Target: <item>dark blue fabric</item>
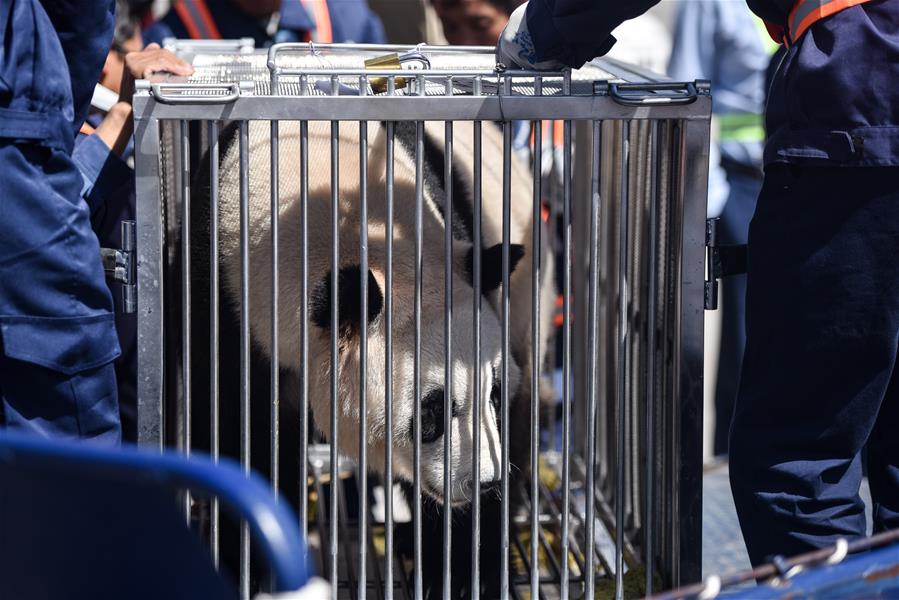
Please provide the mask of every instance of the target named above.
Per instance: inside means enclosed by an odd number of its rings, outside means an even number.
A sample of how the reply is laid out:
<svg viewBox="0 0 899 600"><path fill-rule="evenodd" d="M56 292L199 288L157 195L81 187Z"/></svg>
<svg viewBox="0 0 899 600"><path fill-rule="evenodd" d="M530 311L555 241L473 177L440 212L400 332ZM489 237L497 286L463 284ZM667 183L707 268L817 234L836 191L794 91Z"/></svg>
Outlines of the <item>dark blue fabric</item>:
<svg viewBox="0 0 899 600"><path fill-rule="evenodd" d="M136 216L136 205L134 172L125 161L114 153L95 135L81 135L77 138L73 157L85 181L83 194L91 209L91 224L101 247L121 248L121 221L134 220ZM114 364L124 440L133 441L136 435L137 320L135 314L126 314L124 310L121 283L107 280L115 306L115 328L122 353ZM88 122L97 127L102 120L102 115L95 113L88 116ZM123 158L127 159L133 150L133 146L130 142Z"/></svg>
<svg viewBox="0 0 899 600"><path fill-rule="evenodd" d="M382 23L375 13L370 10L366 0L328 0L328 6L332 24L332 33L334 42L375 43L386 43L386 37Z"/></svg>
<svg viewBox="0 0 899 600"><path fill-rule="evenodd" d="M875 531L899 527L899 379L896 368L899 322L899 168L830 168L777 165L769 167L749 234L746 353L730 439L730 469L733 494L750 558L756 565L771 554L792 555L833 543L837 536L857 537L865 534L864 506L858 494L862 476L861 453L867 445Z"/></svg>
<svg viewBox="0 0 899 600"><path fill-rule="evenodd" d="M112 38L114 1L80 0L56 0L44 3L34 0L3 0L0 4L0 82L0 138L31 140L50 146L70 151L77 131L86 115L93 88L102 67Z"/></svg>
<svg viewBox="0 0 899 600"><path fill-rule="evenodd" d="M111 297L105 283L96 236L91 231L88 206L79 195L83 181L70 156L76 130L80 127L111 41L114 1L48 1L46 8L36 0L3 0L0 9L0 173L4 174L0 206L6 228L0 239L0 392L3 398L2 424L48 435L95 437L117 443L120 431L114 372L110 363L119 353L113 321Z"/></svg>
<svg viewBox="0 0 899 600"><path fill-rule="evenodd" d="M527 9L527 25L533 40L538 61L553 59L559 60L573 67L579 67L588 61L609 51L616 41L611 33L621 22L638 16L660 1L657 0L530 0Z"/></svg>
<svg viewBox="0 0 899 600"><path fill-rule="evenodd" d="M0 393L3 397L3 421L6 426L52 435L97 436L112 442L118 441L119 423L115 378L111 362L120 354L113 320L111 299L100 263L99 246L90 226L88 207L78 195L82 181L69 156L57 149L30 144L0 143L0 162L4 175L4 193L0 195L0 211L9 227L0 240L0 337L3 355L0 359Z"/></svg>
<svg viewBox="0 0 899 600"><path fill-rule="evenodd" d="M874 0L865 4L851 7L817 23L789 50L774 79L767 108L767 128L769 137L765 157L766 165L777 162L855 166L899 166L899 0ZM607 0L530 0L527 21L539 60L558 59L574 67L608 51L614 41L610 33L620 22L644 12L658 0L630 0L626 2ZM752 0L749 6L763 18L783 24L793 2L789 0Z"/></svg>
<svg viewBox="0 0 899 600"><path fill-rule="evenodd" d="M7 354L16 353L15 357L71 372L110 361L118 355L112 324L112 303L101 264L97 239L91 230L88 207L78 194L82 186L81 178L70 157L62 151L30 144L18 144L0 141L0 164L4 175L3 192L0 196L0 212L8 226L4 235L0 237L0 323ZM62 337L55 341L38 339L41 327Z"/></svg>
<svg viewBox="0 0 899 600"><path fill-rule="evenodd" d="M253 37L256 47L262 47L270 44L270 38L265 29L267 22L258 20L245 14L229 0L206 0L206 5L223 39L238 39L244 37ZM170 9L165 15L143 32L144 44L155 43L161 44L166 37L172 37L180 39L190 39L191 37L179 14L174 9Z"/></svg>
<svg viewBox="0 0 899 600"><path fill-rule="evenodd" d="M74 113L72 132L73 140L87 115L95 86L113 40L115 5L115 0L41 0L55 30L65 57L72 94Z"/></svg>
<svg viewBox="0 0 899 600"><path fill-rule="evenodd" d="M7 600L43 600L54 598L73 600L237 600L235 587L216 572L208 550L198 536L189 530L176 500L176 492L165 479L168 474L161 459L156 468L130 463L128 476L123 475L121 463L134 453L120 455L119 462L86 459L84 450L71 444L48 446L40 455L0 432L0 476L5 484L0 489L0 598Z"/></svg>
<svg viewBox="0 0 899 600"><path fill-rule="evenodd" d="M116 389L116 375L113 365L108 362L96 367L69 374L26 361L9 358L0 354L0 407L7 428L57 439L87 439L109 445L118 445L122 440ZM40 331L40 339L48 339L47 331Z"/></svg>
<svg viewBox="0 0 899 600"><path fill-rule="evenodd" d="M301 0L284 0L283 15L274 39L265 30L267 23L249 17L228 0L206 0L207 5L223 39L235 39L243 37L253 37L256 47L266 47L274 42L303 41L305 35L314 25L314 21L302 5ZM383 43L385 39L383 28L379 19L368 7L366 0L329 0L328 5L334 42ZM144 31L144 43L161 43L167 37L190 39L188 32L176 10L169 10L163 17Z"/></svg>
<svg viewBox="0 0 899 600"><path fill-rule="evenodd" d="M825 163L858 166L899 166L899 23L899 0L876 0L845 10L830 18L819 21L786 53L771 87L767 110L768 145L765 158L766 163L779 162Z"/></svg>
<svg viewBox="0 0 899 600"><path fill-rule="evenodd" d="M745 307L746 275L734 275L722 281L721 305L722 315L721 343L719 352L715 396L715 426L713 450L715 455L727 454L729 432L740 376L745 344ZM725 171L729 187L729 195L719 220L718 239L721 244L746 244L750 225L762 183L761 176L753 176L736 167L725 165Z"/></svg>
<svg viewBox="0 0 899 600"><path fill-rule="evenodd" d="M129 195L129 191L134 185L134 172L125 161L111 150L98 135L78 135L73 152L73 160L81 173L83 181L81 195L88 204L92 219L100 211L106 212L111 204L122 204L121 194ZM106 247L106 243L101 236L100 245Z"/></svg>

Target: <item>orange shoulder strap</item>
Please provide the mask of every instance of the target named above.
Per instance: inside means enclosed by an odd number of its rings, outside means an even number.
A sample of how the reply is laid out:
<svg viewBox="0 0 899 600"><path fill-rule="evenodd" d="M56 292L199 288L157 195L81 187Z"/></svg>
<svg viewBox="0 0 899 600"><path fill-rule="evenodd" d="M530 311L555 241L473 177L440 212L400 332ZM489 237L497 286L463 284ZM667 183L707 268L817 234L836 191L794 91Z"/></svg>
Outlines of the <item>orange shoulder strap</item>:
<svg viewBox="0 0 899 600"><path fill-rule="evenodd" d="M312 16L315 23L315 31L312 36L312 41L320 43L333 43L333 35L329 9L327 4L327 0L300 0L306 10L312 13Z"/></svg>
<svg viewBox="0 0 899 600"><path fill-rule="evenodd" d="M797 0L788 16L786 27L766 22L766 27L773 40L788 46L800 39L807 30L818 21L833 15L847 8L868 2L871 0Z"/></svg>
<svg viewBox="0 0 899 600"><path fill-rule="evenodd" d="M853 6L865 3L871 0L799 0L794 7L788 18L790 37L794 42L800 38L808 28L818 21Z"/></svg>
<svg viewBox="0 0 899 600"><path fill-rule="evenodd" d="M173 7L177 13L192 39L222 39L221 35L205 1L206 0L177 0Z"/></svg>

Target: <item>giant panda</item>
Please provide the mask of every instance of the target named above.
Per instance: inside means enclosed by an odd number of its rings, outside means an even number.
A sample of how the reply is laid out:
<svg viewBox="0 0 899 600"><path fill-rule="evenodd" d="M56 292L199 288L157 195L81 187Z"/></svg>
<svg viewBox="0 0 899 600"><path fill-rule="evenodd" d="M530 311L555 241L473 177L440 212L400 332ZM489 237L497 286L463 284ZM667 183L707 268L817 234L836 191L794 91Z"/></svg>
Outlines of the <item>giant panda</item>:
<svg viewBox="0 0 899 600"><path fill-rule="evenodd" d="M422 431L421 482L425 498L426 555L422 569L428 596L440 590L441 523L443 510L455 510L453 534L454 596L467 595L471 527L466 508L471 499L473 435L480 436L480 484L490 491L500 478L501 427L510 426L512 474L527 474L529 438L515 433L529 430L533 350L531 305L533 192L530 173L513 155L511 168L510 275L510 424L499 423L501 353L500 292L502 277L502 134L491 122L482 127L482 256L481 365L481 430L472 432L473 324L473 123L454 123L452 184L453 238L453 354L452 485L450 498L443 498L444 428L444 122L426 122L424 129L423 250L421 336ZM359 455L359 330L365 326L368 334L367 429L369 468L382 471L385 439L384 340L386 130L382 123L369 123L367 140L368 258L368 322L361 323L359 232L360 145L358 124L345 122L339 125L339 243L338 296L339 316L338 449L351 459ZM393 470L399 481L413 482L414 219L415 201L414 123L396 125L393 248ZM309 399L314 421L325 439L329 438L330 407L331 279L331 123L308 122L308 187ZM279 359L282 376L282 420L298 422L296 385L300 366L300 129L297 121L279 124ZM253 352L253 416L268 414L267 363L271 356L271 265L270 123L249 122L249 188L250 324ZM240 301L240 159L237 124L230 125L220 137L219 230L223 308L222 342L235 348ZM497 561L499 502L495 491L482 500L482 557ZM541 354L547 347L553 298L551 253L541 253ZM208 234L208 159L203 158L194 187L198 239ZM489 596L498 585L498 569L485 566L485 593ZM236 385L236 365L222 365L223 376ZM208 249L199 244L193 257L200 266ZM304 492L300 485L289 496Z"/></svg>

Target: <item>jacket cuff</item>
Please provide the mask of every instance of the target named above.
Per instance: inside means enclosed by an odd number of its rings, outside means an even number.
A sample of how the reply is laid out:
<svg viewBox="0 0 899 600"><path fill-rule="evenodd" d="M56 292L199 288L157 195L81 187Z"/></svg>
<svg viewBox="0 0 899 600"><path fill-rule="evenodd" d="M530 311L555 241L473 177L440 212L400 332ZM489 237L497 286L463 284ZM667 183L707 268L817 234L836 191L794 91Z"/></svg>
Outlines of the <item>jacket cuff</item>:
<svg viewBox="0 0 899 600"><path fill-rule="evenodd" d="M101 207L123 186L133 178L133 171L122 159L109 149L103 141L96 135L89 135L79 141L74 149L72 157L82 176L83 185L81 195L89 206L92 215Z"/></svg>

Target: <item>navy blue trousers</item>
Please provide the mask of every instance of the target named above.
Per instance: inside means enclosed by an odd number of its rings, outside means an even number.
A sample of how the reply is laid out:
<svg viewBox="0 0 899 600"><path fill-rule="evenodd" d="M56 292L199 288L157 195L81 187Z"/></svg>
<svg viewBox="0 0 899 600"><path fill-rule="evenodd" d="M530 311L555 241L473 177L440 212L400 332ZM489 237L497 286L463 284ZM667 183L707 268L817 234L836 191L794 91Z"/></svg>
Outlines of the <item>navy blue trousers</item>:
<svg viewBox="0 0 899 600"><path fill-rule="evenodd" d="M851 168L769 166L749 233L749 268L747 290L747 344L730 439L731 487L751 561L756 565L772 554L792 555L831 544L838 536L856 537L865 535L865 513L859 490L862 474L862 453L866 448L875 532L899 526L899 378L895 373L899 337L899 168Z"/></svg>
<svg viewBox="0 0 899 600"><path fill-rule="evenodd" d="M722 313L721 339L715 391L715 425L713 451L716 456L727 454L729 434L737 393L746 339L745 314L746 275L733 275L722 281L721 307ZM730 192L719 222L718 239L721 244L747 244L749 228L761 187L761 178L735 169L729 169L725 166Z"/></svg>

